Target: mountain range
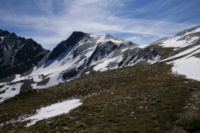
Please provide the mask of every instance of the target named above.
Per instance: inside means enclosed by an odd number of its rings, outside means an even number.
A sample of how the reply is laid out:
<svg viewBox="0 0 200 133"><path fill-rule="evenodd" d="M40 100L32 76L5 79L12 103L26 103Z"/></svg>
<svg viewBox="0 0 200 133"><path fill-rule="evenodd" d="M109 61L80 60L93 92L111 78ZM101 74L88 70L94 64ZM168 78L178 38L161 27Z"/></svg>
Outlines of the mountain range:
<svg viewBox="0 0 200 133"><path fill-rule="evenodd" d="M168 65L171 66L170 73L172 75L180 75L186 78L191 79L195 82L200 80L200 26L197 26L190 29L187 29L173 36L161 39L150 44L144 47L140 45L109 35L97 35L76 31L71 34L67 39L61 42L51 51L45 49L38 43L31 39L25 39L7 31L0 30L0 103L5 103L11 100L21 96L27 95L31 92L36 90L40 91L58 85L57 91L59 91L59 86L66 82L77 85L75 80L84 80L84 76L92 76L104 72L120 71L124 70L124 73L120 72L113 74L118 76L118 78L124 75L130 75L134 74L128 71L130 66L134 66L135 78L137 79L137 73L144 75L150 71L154 72L156 68L161 74L163 66L163 72L168 71ZM156 73L154 78L159 77L159 73ZM94 77L94 81L96 78L101 81L98 77ZM121 83L117 86L124 86ZM123 81L122 77L119 82ZM108 79L104 83L109 82Z"/></svg>
<svg viewBox="0 0 200 133"><path fill-rule="evenodd" d="M13 97L21 92L25 92L31 89L35 89L46 88L57 84L63 82L79 77L84 74L87 74L99 71L104 71L116 68L138 64L151 64L155 62L159 59L160 55L158 51L153 48L140 48L140 46L130 42L117 38L113 37L110 35L99 36L85 33L81 32L73 32L68 39L63 41L56 46L51 52L43 48L37 43L30 39L25 39L17 36L12 33L9 33L5 31L1 31L1 35L2 41L0 46L3 54L1 58L1 67L2 73L1 77L2 83L0 83L1 89L0 101L3 101L10 97ZM24 84L27 87L23 87ZM13 91L13 87L15 88Z"/></svg>

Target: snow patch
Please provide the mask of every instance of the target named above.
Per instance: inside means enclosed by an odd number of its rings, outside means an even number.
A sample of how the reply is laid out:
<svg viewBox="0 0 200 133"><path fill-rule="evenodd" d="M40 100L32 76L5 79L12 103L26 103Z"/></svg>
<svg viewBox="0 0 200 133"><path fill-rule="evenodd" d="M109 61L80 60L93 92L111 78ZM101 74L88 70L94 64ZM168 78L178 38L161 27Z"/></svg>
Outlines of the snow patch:
<svg viewBox="0 0 200 133"><path fill-rule="evenodd" d="M151 60L150 59L146 61L150 64L153 64L159 61L160 57L161 56L157 56Z"/></svg>
<svg viewBox="0 0 200 133"><path fill-rule="evenodd" d="M33 89L39 89L48 88L55 85L59 84L61 82L60 78L59 80L60 73L52 73L54 74L50 74L47 78L49 78L49 80L46 84L42 85L37 85L37 83L35 83L31 85Z"/></svg>
<svg viewBox="0 0 200 133"><path fill-rule="evenodd" d="M188 35L193 33L200 32L200 27L196 28L196 29L185 33L184 36Z"/></svg>
<svg viewBox="0 0 200 133"><path fill-rule="evenodd" d="M193 33L198 32L200 32L200 27L196 28L193 32Z"/></svg>
<svg viewBox="0 0 200 133"><path fill-rule="evenodd" d="M165 61L177 58L182 56L189 55L187 54L193 55L199 52L200 52L199 49L200 51L200 45L196 46L195 46L191 48L179 53L175 55L170 57L163 60L162 61L162 62Z"/></svg>
<svg viewBox="0 0 200 133"><path fill-rule="evenodd" d="M111 41L116 44L124 43L127 42L121 39L115 38L111 36L109 38L109 35L100 35L102 36L92 35L91 33L90 37L94 38L96 40L96 44L103 43L110 41Z"/></svg>
<svg viewBox="0 0 200 133"><path fill-rule="evenodd" d="M26 127L32 126L33 125L37 122L41 120L46 119L59 115L63 114L68 113L73 109L78 107L79 106L83 104L81 103L80 99L71 99L73 100L69 100L53 104L49 106L43 107L37 110L35 115L29 117L21 121L22 122L30 120L31 122L26 125Z"/></svg>
<svg viewBox="0 0 200 133"><path fill-rule="evenodd" d="M23 78L20 74L16 74L15 77L15 79L11 81L14 83L14 82L18 82L22 80L24 80L24 76Z"/></svg>
<svg viewBox="0 0 200 133"><path fill-rule="evenodd" d="M4 39L4 37L2 36L0 36L0 44L3 43Z"/></svg>
<svg viewBox="0 0 200 133"><path fill-rule="evenodd" d="M200 58L195 57L191 56L193 57L183 58L179 59L173 62L174 66L172 67L172 71L175 73L184 75L188 78L190 79L199 80L200 82Z"/></svg>
<svg viewBox="0 0 200 133"><path fill-rule="evenodd" d="M179 36L176 36L172 37L162 42L163 43L159 45L161 46L166 47L178 48L176 47L181 48L188 46L192 44L200 38L198 37L192 37L188 39L180 40L181 37Z"/></svg>
<svg viewBox="0 0 200 133"><path fill-rule="evenodd" d="M131 50L139 47L137 46L139 45L133 45L135 46L131 46L127 48L124 48L120 51L122 52L126 52L124 51Z"/></svg>
<svg viewBox="0 0 200 133"><path fill-rule="evenodd" d="M151 44L141 44L137 45L139 48L144 48L150 45Z"/></svg>
<svg viewBox="0 0 200 133"><path fill-rule="evenodd" d="M17 95L20 93L20 89L23 84L24 83L17 83L9 85L5 85L1 88L0 89L0 103L4 101Z"/></svg>
<svg viewBox="0 0 200 133"><path fill-rule="evenodd" d="M108 69L108 65L113 62L117 62L121 61L122 57L120 56L116 56L118 57L104 59L103 61L102 61L93 68L95 71L104 71Z"/></svg>

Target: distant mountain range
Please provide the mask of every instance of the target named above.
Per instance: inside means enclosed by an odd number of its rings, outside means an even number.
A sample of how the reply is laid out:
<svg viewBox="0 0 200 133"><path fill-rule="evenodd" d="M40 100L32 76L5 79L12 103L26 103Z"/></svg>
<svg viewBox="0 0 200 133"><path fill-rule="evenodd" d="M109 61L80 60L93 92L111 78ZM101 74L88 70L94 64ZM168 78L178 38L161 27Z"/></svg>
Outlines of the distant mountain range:
<svg viewBox="0 0 200 133"><path fill-rule="evenodd" d="M159 40L143 48L139 45L131 42L108 35L99 36L77 31L73 32L69 38L60 43L51 51L46 50L39 44L33 40L19 37L13 33L10 33L6 31L0 30L0 102L2 102L23 92L26 92L32 89L36 89L47 88L55 85L61 82L65 82L81 76L87 74L119 68L127 66L138 65L150 65L159 62L164 63L173 64L172 71L177 73L186 75L189 78L200 80L200 26L198 26L179 33L171 37Z"/></svg>

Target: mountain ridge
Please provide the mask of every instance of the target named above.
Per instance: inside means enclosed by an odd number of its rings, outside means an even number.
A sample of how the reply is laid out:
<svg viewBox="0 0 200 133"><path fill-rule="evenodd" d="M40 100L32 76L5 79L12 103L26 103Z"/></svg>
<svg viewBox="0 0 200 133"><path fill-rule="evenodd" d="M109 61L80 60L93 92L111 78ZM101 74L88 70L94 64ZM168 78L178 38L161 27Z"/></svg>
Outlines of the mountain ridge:
<svg viewBox="0 0 200 133"><path fill-rule="evenodd" d="M136 44L108 35L99 36L78 31L73 32L69 38L65 40L60 43L40 61L40 65L33 67L30 72L24 75L17 74L8 82L4 82L0 83L2 87L0 92L5 92L0 95L2 101L7 99L7 95L6 91L10 92L12 88L13 84L19 84L15 90L22 90L23 86L29 84L25 87L30 89L27 90L36 89L47 88L54 85L74 79L83 75L100 71L104 71L117 68L134 65L141 64L147 65L152 64L159 62L175 64L177 60L171 61L169 57L174 58L183 52L188 50L192 52L192 49L196 50L195 54L198 54L198 50L199 30L199 26L191 29L189 29L179 33L174 36L157 41L148 46L141 48ZM20 93L20 91L17 91L10 96L12 97ZM194 58L192 53L191 61ZM172 69L176 73L175 67ZM189 69L187 71L183 71L188 73Z"/></svg>
<svg viewBox="0 0 200 133"><path fill-rule="evenodd" d="M9 82L4 82L0 83L2 87L0 92L5 92L0 95L1 101L6 99L7 92L12 92L9 97L16 95L20 92L24 92L22 88L26 88L25 90L45 88L58 84L58 83L67 81L78 77L82 75L91 73L99 71L104 71L125 66L133 65L138 63L147 64L151 63L159 57L159 52L151 48L141 48L137 45L131 42L126 41L109 35L104 35L102 36L90 34L78 31L75 31L65 40L59 43L52 51L45 54L42 59L37 62L38 65L34 65L24 74L17 73L11 78ZM18 84L16 87L16 91L11 91L13 84ZM22 87L28 84L30 84L26 87ZM28 47L32 43L28 43ZM19 57L23 57L22 55Z"/></svg>

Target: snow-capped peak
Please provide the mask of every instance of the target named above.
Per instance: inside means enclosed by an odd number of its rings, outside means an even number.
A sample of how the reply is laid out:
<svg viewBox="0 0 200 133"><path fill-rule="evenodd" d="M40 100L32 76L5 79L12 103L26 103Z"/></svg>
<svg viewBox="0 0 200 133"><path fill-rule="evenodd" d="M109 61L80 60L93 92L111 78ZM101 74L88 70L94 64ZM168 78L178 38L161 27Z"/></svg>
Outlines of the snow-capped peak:
<svg viewBox="0 0 200 133"><path fill-rule="evenodd" d="M192 44L193 44L199 41L200 39L199 35L200 33L200 26L199 26L189 29L183 31L179 33L174 36L161 40L155 43L157 43L161 46L166 47L176 48L173 50L177 50L177 49L189 46Z"/></svg>
<svg viewBox="0 0 200 133"><path fill-rule="evenodd" d="M98 35L90 34L90 37L94 39L95 39L97 44L102 43L109 42L109 41L114 43L118 45L123 44L121 43L126 44L130 44L128 45L133 44L133 43L127 41L116 37L113 37L113 36L109 34L103 35Z"/></svg>

